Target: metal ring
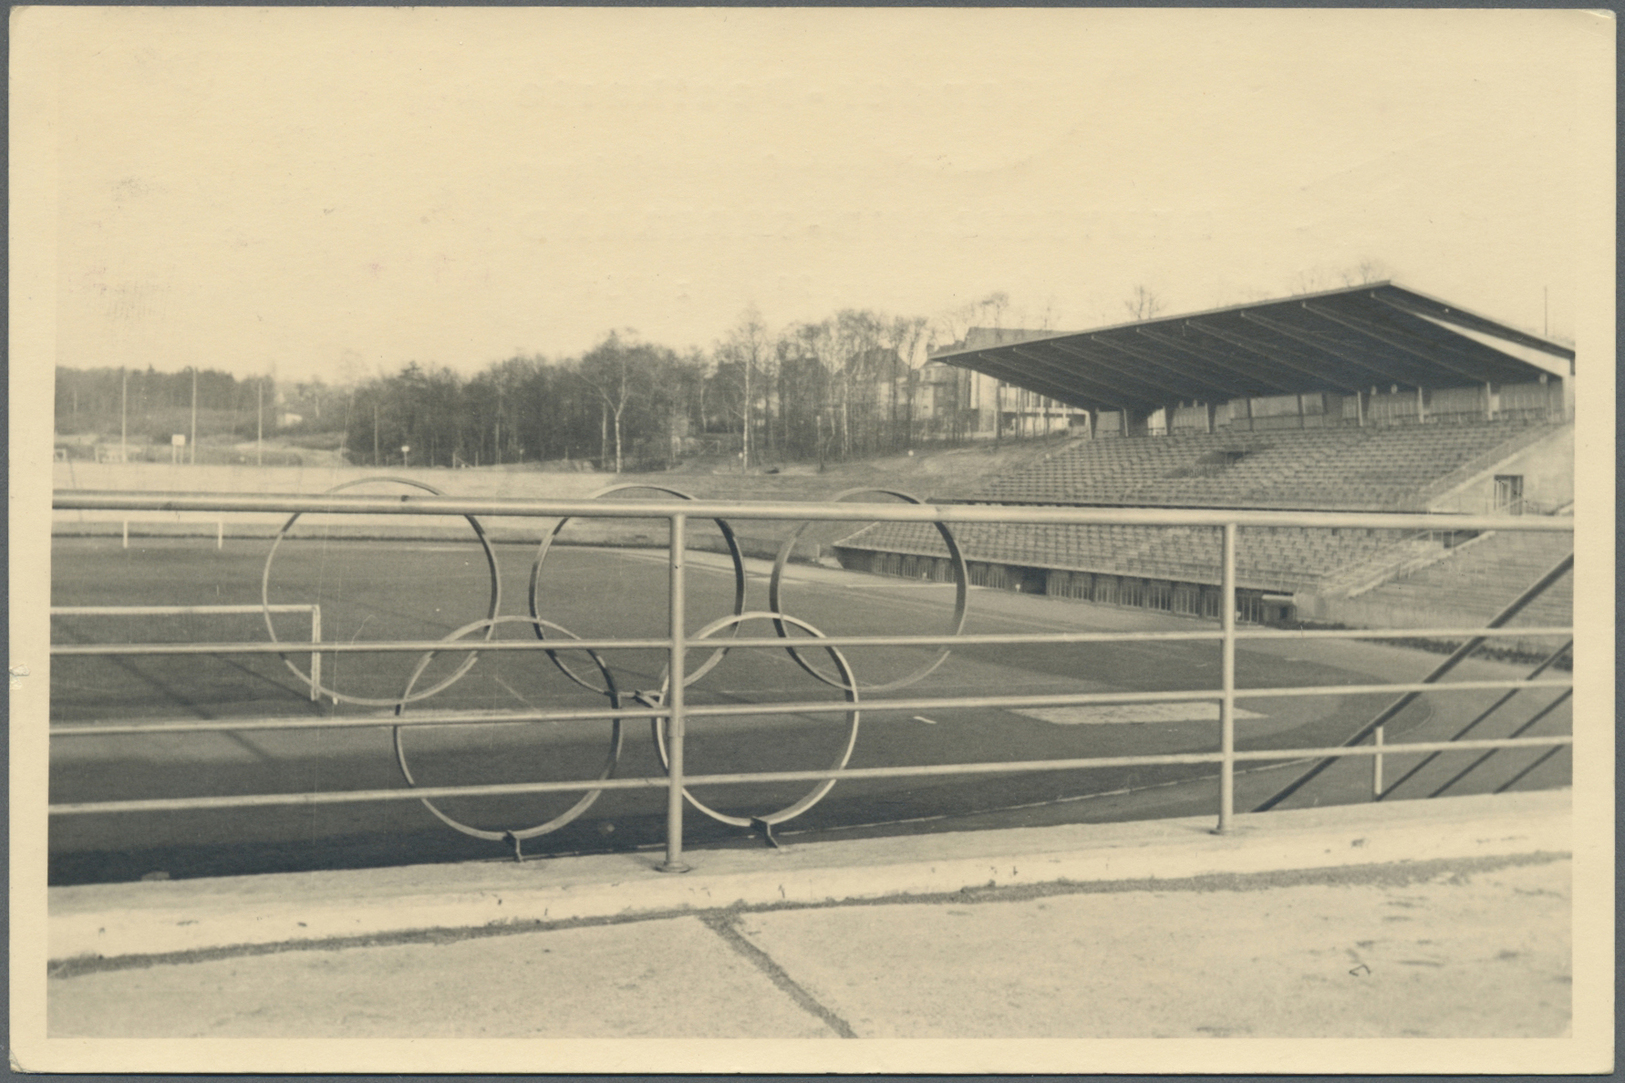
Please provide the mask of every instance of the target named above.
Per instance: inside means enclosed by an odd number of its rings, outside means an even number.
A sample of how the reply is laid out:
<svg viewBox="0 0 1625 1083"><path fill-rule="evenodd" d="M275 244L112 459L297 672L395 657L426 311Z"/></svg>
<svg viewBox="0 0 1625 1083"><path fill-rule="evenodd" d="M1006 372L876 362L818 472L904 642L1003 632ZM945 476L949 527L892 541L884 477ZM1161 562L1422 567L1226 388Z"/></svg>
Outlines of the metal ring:
<svg viewBox="0 0 1625 1083"><path fill-rule="evenodd" d="M423 805L444 823L467 835L493 841L531 838L557 830L578 818L597 800L603 790L592 790L585 793L575 804L555 818L528 828L505 831L493 831L462 823L443 811L427 798L421 799ZM566 638L580 638L561 626L518 615L476 620L445 637L450 641L484 626L488 639L497 624L521 621L533 624L542 623ZM623 744L622 719L614 718L612 722L609 756L598 778L609 779L617 765ZM416 788L417 784L408 765L402 737L404 726L392 726L397 765L409 787ZM421 658L407 683L402 698L396 706L397 717L403 713L415 683L437 652L429 651ZM623 706L609 670L595 651L587 650L603 675L613 709Z"/></svg>
<svg viewBox="0 0 1625 1083"><path fill-rule="evenodd" d="M541 568L556 537L571 520L568 516L561 519L541 542L532 568L529 589L530 616L539 622L536 626L538 638L546 640L541 628L540 605ZM738 617L744 612L747 579L743 556L732 528L725 519L713 520L721 532L734 565L735 593L732 616ZM692 500L696 498L679 491L651 484L629 483L609 487L591 494L589 499L598 499L614 493L630 490L646 490L673 496L683 500ZM559 658L555 652L547 651L549 658L570 679L587 690L607 695L612 694L609 687L600 688L587 681ZM696 669L695 676L701 675L715 666L727 652L727 647L720 647Z"/></svg>
<svg viewBox="0 0 1625 1083"><path fill-rule="evenodd" d="M950 635L959 635L963 630L967 615L969 577L965 560L955 538L945 522L933 523L941 536L949 552L956 578L956 599ZM769 585L769 604L774 613L783 614L782 592L783 574L796 543L812 523L804 521L782 545L776 557ZM909 686L919 681L937 669L949 656L951 648L944 646L932 661L915 671L888 682L858 685L856 689L866 692L886 692ZM881 488L856 488L836 494L831 500L838 501L860 494L876 494L894 497L919 506L924 502L907 493ZM787 647L791 656L803 670L822 682L836 688L846 687L804 659L795 647ZM777 634L788 639L788 631L776 617L774 623Z"/></svg>
<svg viewBox="0 0 1625 1083"><path fill-rule="evenodd" d="M805 812L823 798L838 781L831 778L819 781L809 792L796 801L774 812L755 817L738 817L717 811L700 801L685 787L684 798L698 810L721 822L740 827L751 827L754 823L779 824ZM860 721L857 685L848 662L836 647L828 646L824 648L847 680L842 689L848 708L849 729L845 745L830 769L839 770L846 766L854 750ZM824 633L799 618L777 613L751 612L722 618L706 626L690 638L702 639L725 627L732 626L735 632L744 621L755 619L784 620L819 638ZM670 763L665 737L665 719L656 717L652 722L652 737L663 768L669 775ZM652 693L635 693L637 700L652 708L662 707L670 681L669 667L660 689ZM697 673L684 681L685 688L701 674Z"/></svg>
<svg viewBox="0 0 1625 1083"><path fill-rule="evenodd" d="M352 696L314 681L314 691L329 698L335 703L343 702L361 706L392 707L427 698L449 687L467 673L477 660L477 652L470 652L469 657L446 678L429 688L403 699ZM271 569L280 543L304 513L296 511L283 525L274 538L262 572L262 602L264 619L271 641L279 642L270 614L269 589ZM488 566L491 586L487 620L495 619L500 603L500 578L496 554L479 521L474 515L468 514L463 517L470 523L484 551ZM436 487L413 479L381 476L351 480L326 490L324 496L364 484L391 483L416 488L438 496L448 495ZM285 665L309 688L313 682L286 654L279 654ZM488 628L486 639L490 638L492 629Z"/></svg>

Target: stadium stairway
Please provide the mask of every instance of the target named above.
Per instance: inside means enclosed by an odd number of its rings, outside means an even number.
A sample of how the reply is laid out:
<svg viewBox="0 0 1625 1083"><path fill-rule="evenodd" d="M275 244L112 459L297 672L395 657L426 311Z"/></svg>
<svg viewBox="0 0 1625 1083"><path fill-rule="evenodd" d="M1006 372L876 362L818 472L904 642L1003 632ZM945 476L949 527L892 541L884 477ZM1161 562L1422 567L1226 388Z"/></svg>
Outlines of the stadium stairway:
<svg viewBox="0 0 1625 1083"><path fill-rule="evenodd" d="M1384 623L1398 627L1482 623L1574 549L1572 538L1565 534L1554 535L1490 532L1440 553L1437 558L1348 595L1331 591L1306 602L1305 607L1314 618L1360 626L1380 616ZM1569 625L1574 618L1573 575L1565 575L1514 619L1513 625ZM1528 643L1509 644L1528 653L1540 654L1549 646L1533 639Z"/></svg>

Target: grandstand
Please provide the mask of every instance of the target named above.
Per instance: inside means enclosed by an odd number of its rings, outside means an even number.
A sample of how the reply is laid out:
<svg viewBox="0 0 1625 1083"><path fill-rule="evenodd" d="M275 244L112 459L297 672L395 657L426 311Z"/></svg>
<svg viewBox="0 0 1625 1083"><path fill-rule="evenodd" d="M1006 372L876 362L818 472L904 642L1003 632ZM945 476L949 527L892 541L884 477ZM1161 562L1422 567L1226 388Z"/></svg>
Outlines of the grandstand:
<svg viewBox="0 0 1625 1083"><path fill-rule="evenodd" d="M1080 411L1083 433L1048 456L1003 475L933 494L938 502L1115 507L1157 507L1517 514L1550 513L1573 502L1573 351L1389 282L1332 292L947 353L938 358L1041 393ZM1422 625L1447 612L1487 617L1559 558L1550 541L1487 534L1468 544L1442 520L1441 530L1243 529L1237 571L1241 617L1259 622L1313 618L1342 621L1374 611L1410 613ZM1217 615L1221 552L1217 530L1114 526L1008 526L966 526L958 532L974 584L1198 615ZM915 524L879 524L840 541L835 551L845 567L942 580L952 572L935 529ZM1568 623L1569 598L1559 592L1539 609L1557 623Z"/></svg>

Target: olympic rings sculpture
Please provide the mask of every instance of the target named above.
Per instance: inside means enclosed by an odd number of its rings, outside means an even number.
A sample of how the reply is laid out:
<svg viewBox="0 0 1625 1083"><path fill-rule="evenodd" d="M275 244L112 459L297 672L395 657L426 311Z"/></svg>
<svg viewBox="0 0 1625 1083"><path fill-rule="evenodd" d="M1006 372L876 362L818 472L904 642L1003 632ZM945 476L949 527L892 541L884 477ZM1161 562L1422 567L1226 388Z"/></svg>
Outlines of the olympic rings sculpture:
<svg viewBox="0 0 1625 1083"><path fill-rule="evenodd" d="M389 708L428 698L448 688L462 678L477 662L477 653L470 652L468 657L448 676L429 687L401 698L366 697L347 694L320 683L307 674L286 654L279 655L285 665L306 687L336 703ZM479 520L473 514L465 515L483 549L490 576L490 594L486 620L495 620L500 606L500 577L496 554ZM272 567L279 547L291 529L304 513L296 511L283 525L274 538L262 571L262 601L264 619L271 641L279 642L271 616L269 592ZM352 480L326 490L324 496L367 484L390 483L412 487L440 497L448 494L426 483L406 478L380 476ZM488 640L494 628L494 623L485 631Z"/></svg>
<svg viewBox="0 0 1625 1083"><path fill-rule="evenodd" d="M558 830L585 813L601 795L601 789L586 792L573 806L554 818L528 827L504 830L483 829L457 820L426 798L421 799L424 806L444 823L467 835L493 841L507 841L531 838ZM580 638L561 626L534 618L514 615L490 618L472 622L445 636L446 642L455 641L472 632L484 630L488 639L497 624L522 622L536 626L545 625L564 638ZM622 720L616 717L612 721L608 757L598 776L600 780L611 777L620 757L623 743ZM408 727L397 725L392 727L394 748L399 769L407 785L415 789L418 785L408 762L403 733ZM407 682L401 700L396 707L397 718L403 714L415 684L437 653L430 650L420 659ZM608 668L595 652L587 651L597 665L604 679L612 707L621 708L621 695Z"/></svg>
<svg viewBox="0 0 1625 1083"><path fill-rule="evenodd" d="M735 589L732 614L737 617L744 612L747 579L743 555L733 530L725 519L714 519L732 559ZM540 544L531 572L529 592L530 617L540 621L542 567L556 538L571 520L567 517L560 520ZM692 496L674 489L648 484L633 483L608 487L592 494L588 499L600 499L611 494L635 490L649 491L677 497L682 500L694 500ZM612 694L608 686L601 688L590 683L562 661L554 651L547 651L548 656L565 675L583 688L608 695ZM713 668L727 652L727 647L720 647L694 671L696 678ZM546 639L541 622L535 626L538 639ZM601 670L605 668L602 662L594 656Z"/></svg>
<svg viewBox="0 0 1625 1083"><path fill-rule="evenodd" d="M945 523L934 524L948 550L955 575L956 588L955 609L950 621L950 635L960 635L967 617L969 577L965 560L953 534ZM772 571L769 589L769 606L774 613L783 615L784 611L782 592L783 575L795 545L811 524L804 521L780 546ZM934 658L919 669L888 682L858 685L854 690L873 692L893 691L916 683L940 667L950 654L950 648L942 647ZM923 503L918 498L900 491L877 488L855 488L837 494L830 499L837 502L856 495L885 495L916 505ZM848 687L811 664L793 647L787 647L788 652L801 668L821 682L839 688ZM790 639L788 630L779 618L774 620L775 629L782 638Z"/></svg>
<svg viewBox="0 0 1625 1083"><path fill-rule="evenodd" d="M368 697L342 692L308 676L287 653L278 655L306 687L336 703L391 708L401 718L408 706L447 690L471 670L480 657L476 646L450 646L474 633L489 642L500 624L527 623L540 641L561 643L557 649L543 648L552 664L578 687L606 697L615 711L635 702L656 710L664 705L670 685L669 666L657 691L622 691L608 662L596 651L579 647L597 670L597 680L565 661L563 642L582 638L565 627L542 618L545 599L541 569L570 517L560 519L539 543L529 576L528 615L499 616L501 589L496 553L479 519L464 515L483 548L491 581L487 615L444 636L445 647L428 650L418 660L398 697ZM747 574L739 539L726 519L715 518L735 573L732 612L707 624L688 638L703 641L725 634L735 638L744 622L769 620L779 637L789 641L797 630L807 638L784 649L808 675L841 692L843 698L829 709L846 713L846 738L830 769L844 769L854 752L860 722L859 693L892 691L917 683L941 666L951 652L945 645L920 668L888 681L860 682L846 657L834 646L812 646L827 635L806 621L784 611L784 582L790 556L812 522L803 522L779 547L769 580L769 610L746 612ZM604 791L591 789L560 815L528 826L504 830L485 828L459 820L425 797L421 802L439 820L465 835L492 841L517 842L559 830L585 813ZM790 804L755 817L740 816L711 807L684 788L687 803L719 822L746 828L780 824L811 809L833 789L837 779L823 779ZM947 524L935 522L952 564L956 589L949 636L962 633L967 617L969 578L965 558ZM278 548L304 513L295 513L281 526L273 541L262 572L261 592L266 626L272 641L279 642L269 611L271 574ZM406 478L382 476L356 479L326 490L329 494L368 484L393 483L443 497L448 494L430 484ZM409 788L420 786L409 762L406 731L416 727L392 725L392 740L398 769ZM468 655L449 675L422 689L416 687L437 655L454 650ZM612 778L624 746L623 719L612 717L607 754L597 779ZM691 495L662 486L635 483L611 486L591 494L593 500L636 489L692 501ZM651 720L651 736L662 767L669 775L670 765L666 719ZM924 502L906 493L882 488L855 488L835 495L835 502L862 495L886 496L917 505ZM721 644L685 676L686 689L718 665L730 648ZM829 668L809 660L809 647L828 656Z"/></svg>
<svg viewBox="0 0 1625 1083"><path fill-rule="evenodd" d="M834 786L837 780L830 778L819 781L802 797L779 810L752 817L731 815L712 808L699 800L685 787L684 798L697 809L720 822L741 827L751 827L757 824L776 825L801 814L817 804ZM844 746L830 769L839 770L846 766L854 750L860 722L857 685L848 662L837 648L826 645L825 649L845 679L842 689L847 706L848 731ZM729 616L713 622L695 634L692 638L704 639L725 628L735 629L748 620L766 620L791 624L818 639L824 635L805 621L781 613L753 612ZM655 746L663 768L669 775L670 761L666 740L666 724L664 718L655 718L652 727ZM668 669L658 693L638 693L638 700L651 707L660 707L663 703L671 681ZM694 674L684 681L685 689L701 675Z"/></svg>

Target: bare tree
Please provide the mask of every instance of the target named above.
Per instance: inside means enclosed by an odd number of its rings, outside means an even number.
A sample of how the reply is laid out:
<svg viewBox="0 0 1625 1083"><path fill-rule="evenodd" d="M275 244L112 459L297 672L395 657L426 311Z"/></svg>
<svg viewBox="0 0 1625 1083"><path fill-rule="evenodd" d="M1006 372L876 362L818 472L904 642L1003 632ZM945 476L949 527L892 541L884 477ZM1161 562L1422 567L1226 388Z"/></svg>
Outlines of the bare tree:
<svg viewBox="0 0 1625 1083"><path fill-rule="evenodd" d="M1132 319L1141 321L1153 319L1164 310L1164 303L1154 292L1142 284L1136 286L1130 296L1123 302Z"/></svg>
<svg viewBox="0 0 1625 1083"><path fill-rule="evenodd" d="M1382 262L1368 256L1360 258L1359 262L1341 271L1341 277L1345 285L1353 287L1382 281L1390 277L1390 273Z"/></svg>
<svg viewBox="0 0 1625 1083"><path fill-rule="evenodd" d="M902 379L906 390L905 416L902 420L903 442L904 446L912 446L914 419L915 373L930 335L929 321L923 317L898 317L893 318L883 332L883 342L889 349L894 350L902 365ZM892 429L891 441L895 448L898 426L897 379L891 382L890 420Z"/></svg>
<svg viewBox="0 0 1625 1083"><path fill-rule="evenodd" d="M1001 329L1011 302L1010 295L1004 291L994 291L977 301L967 302L943 311L929 323L929 344L947 346L963 342L972 327L988 327L996 330Z"/></svg>
<svg viewBox="0 0 1625 1083"><path fill-rule="evenodd" d="M757 374L767 375L764 371L771 363L773 355L773 340L754 303L747 308L716 351L718 362L736 364L741 371L742 390L739 409L742 438L741 469L748 471L753 461L753 428L756 396L760 394L760 381L756 380Z"/></svg>
<svg viewBox="0 0 1625 1083"><path fill-rule="evenodd" d="M613 420L615 474L619 475L623 469L622 418L627 405L632 399L636 377L635 364L638 352L635 346L622 340L616 332L611 332L605 340L582 358L577 369L577 376L592 388L599 398L602 406L601 421L602 442L608 444L608 431ZM607 447L600 458L607 460Z"/></svg>
<svg viewBox="0 0 1625 1083"><path fill-rule="evenodd" d="M1338 268L1329 267L1324 265L1298 272L1292 279L1291 291L1295 294L1324 292L1342 287L1347 288L1365 285L1384 280L1390 276L1388 269L1380 260L1367 256L1355 263Z"/></svg>
<svg viewBox="0 0 1625 1083"><path fill-rule="evenodd" d="M992 327L996 330L1003 328L1003 318L1010 305L1010 298L1008 293L1003 291L994 291L977 303L981 322Z"/></svg>
<svg viewBox="0 0 1625 1083"><path fill-rule="evenodd" d="M852 417L856 396L862 437L872 433L875 382L881 367L882 340L886 330L886 319L873 311L846 309L835 316L831 371L835 377L842 458L850 457L853 451Z"/></svg>

